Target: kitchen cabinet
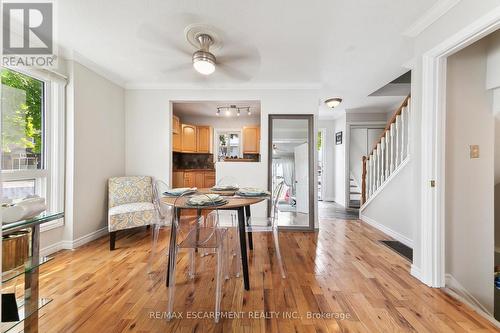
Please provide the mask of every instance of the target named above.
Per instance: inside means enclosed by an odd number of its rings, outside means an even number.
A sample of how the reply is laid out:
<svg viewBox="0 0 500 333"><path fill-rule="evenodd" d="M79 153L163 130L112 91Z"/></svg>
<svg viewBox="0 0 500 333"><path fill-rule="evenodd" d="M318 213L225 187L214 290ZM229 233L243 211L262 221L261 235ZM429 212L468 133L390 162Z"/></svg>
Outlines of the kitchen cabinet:
<svg viewBox="0 0 500 333"><path fill-rule="evenodd" d="M181 152L182 150L182 136L179 132L179 134L173 133L172 136L172 150L175 152Z"/></svg>
<svg viewBox="0 0 500 333"><path fill-rule="evenodd" d="M211 153L211 145L212 137L211 132L211 127L207 126L197 126L197 152L200 153Z"/></svg>
<svg viewBox="0 0 500 333"><path fill-rule="evenodd" d="M172 123L172 132L176 134L181 134L181 125L180 118L174 115L173 114Z"/></svg>
<svg viewBox="0 0 500 333"><path fill-rule="evenodd" d="M187 152L196 153L197 151L197 130L196 126L184 124L182 124L181 127L181 136L182 134L181 140L182 152Z"/></svg>
<svg viewBox="0 0 500 333"><path fill-rule="evenodd" d="M215 171L207 170L201 170L191 169L193 170L175 171L174 170L172 178L173 188L187 187L208 188L215 186Z"/></svg>
<svg viewBox="0 0 500 333"><path fill-rule="evenodd" d="M204 182L204 172L195 172L195 177L194 175L195 181L195 187L199 188L203 188L205 187Z"/></svg>
<svg viewBox="0 0 500 333"><path fill-rule="evenodd" d="M172 175L172 188L177 188L184 187L184 172L182 171L174 171Z"/></svg>
<svg viewBox="0 0 500 333"><path fill-rule="evenodd" d="M184 183L182 187L195 187L195 172L191 172L187 171L185 172L184 173Z"/></svg>
<svg viewBox="0 0 500 333"><path fill-rule="evenodd" d="M215 172L211 171L205 171L204 174L204 186L205 188L209 188L215 186Z"/></svg>
<svg viewBox="0 0 500 333"><path fill-rule="evenodd" d="M243 153L246 154L258 154L260 151L260 128L258 127L243 127Z"/></svg>

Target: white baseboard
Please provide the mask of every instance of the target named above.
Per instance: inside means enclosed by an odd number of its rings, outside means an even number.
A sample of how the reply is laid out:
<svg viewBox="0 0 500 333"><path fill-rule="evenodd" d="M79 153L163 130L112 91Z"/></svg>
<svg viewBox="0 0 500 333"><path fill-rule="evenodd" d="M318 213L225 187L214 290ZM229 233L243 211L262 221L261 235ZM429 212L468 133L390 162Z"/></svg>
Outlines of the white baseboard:
<svg viewBox="0 0 500 333"><path fill-rule="evenodd" d="M84 236L78 238L71 242L71 249L73 249L81 246L89 242L99 238L109 233L108 228L107 226L102 228L88 234Z"/></svg>
<svg viewBox="0 0 500 333"><path fill-rule="evenodd" d="M410 273L412 276L416 278L422 282L423 282L420 268L412 264L411 266Z"/></svg>
<svg viewBox="0 0 500 333"><path fill-rule="evenodd" d="M39 254L42 256L47 256L60 250L65 249L70 249L68 250L74 249L94 240L100 238L108 233L108 227L103 228L99 229L88 234L78 238L72 241L70 240L62 240L41 249Z"/></svg>
<svg viewBox="0 0 500 333"><path fill-rule="evenodd" d="M479 314L496 326L500 328L500 322L496 320L490 312L466 289L450 274L446 273L445 276L445 287L441 289L454 298L464 303L470 307Z"/></svg>
<svg viewBox="0 0 500 333"><path fill-rule="evenodd" d="M360 219L375 228L406 245L411 248L413 248L413 240L412 240L405 236L401 234L374 220L360 213Z"/></svg>

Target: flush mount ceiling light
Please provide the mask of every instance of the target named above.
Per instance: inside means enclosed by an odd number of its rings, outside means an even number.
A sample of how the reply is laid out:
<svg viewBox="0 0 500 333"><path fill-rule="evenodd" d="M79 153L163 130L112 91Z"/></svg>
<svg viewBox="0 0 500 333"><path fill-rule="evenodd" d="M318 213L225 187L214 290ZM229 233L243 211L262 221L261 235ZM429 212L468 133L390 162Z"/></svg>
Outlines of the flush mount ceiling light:
<svg viewBox="0 0 500 333"><path fill-rule="evenodd" d="M328 107L333 108L334 108L339 105L342 101L342 99L337 97L335 98L330 98L324 101L326 102L324 102Z"/></svg>
<svg viewBox="0 0 500 333"><path fill-rule="evenodd" d="M206 75L212 74L215 70L216 57L211 53L209 51L209 47L213 44L213 40L209 35L205 34L200 34L197 38L200 45L200 49L193 53L192 60L194 69L201 74Z"/></svg>

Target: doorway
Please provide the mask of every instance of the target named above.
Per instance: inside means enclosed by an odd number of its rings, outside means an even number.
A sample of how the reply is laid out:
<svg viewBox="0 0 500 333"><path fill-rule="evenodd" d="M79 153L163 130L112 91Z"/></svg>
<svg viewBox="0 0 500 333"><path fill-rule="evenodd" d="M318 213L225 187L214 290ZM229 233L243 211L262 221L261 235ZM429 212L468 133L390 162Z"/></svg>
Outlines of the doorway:
<svg viewBox="0 0 500 333"><path fill-rule="evenodd" d="M349 167L346 177L348 177L347 198L348 208L360 209L361 200L362 167L362 160L363 156L368 156L376 143L384 131L385 128L383 124L378 125L351 125L349 133L350 133L349 142L349 161L348 159Z"/></svg>
<svg viewBox="0 0 500 333"><path fill-rule="evenodd" d="M278 226L282 229L307 230L314 230L314 207L316 191L314 181L314 154L313 115L269 115L269 122L268 187L275 197L272 204L276 204L278 222Z"/></svg>

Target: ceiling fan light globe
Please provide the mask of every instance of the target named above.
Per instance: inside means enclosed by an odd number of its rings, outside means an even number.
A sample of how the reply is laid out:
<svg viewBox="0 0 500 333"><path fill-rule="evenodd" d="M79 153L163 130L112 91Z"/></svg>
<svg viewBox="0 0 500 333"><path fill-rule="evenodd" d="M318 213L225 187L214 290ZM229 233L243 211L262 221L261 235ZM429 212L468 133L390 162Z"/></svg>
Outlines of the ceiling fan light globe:
<svg viewBox="0 0 500 333"><path fill-rule="evenodd" d="M192 60L194 69L201 74L205 75L209 75L213 73L215 70L215 56L209 52L201 51L196 51L193 55L193 56Z"/></svg>

